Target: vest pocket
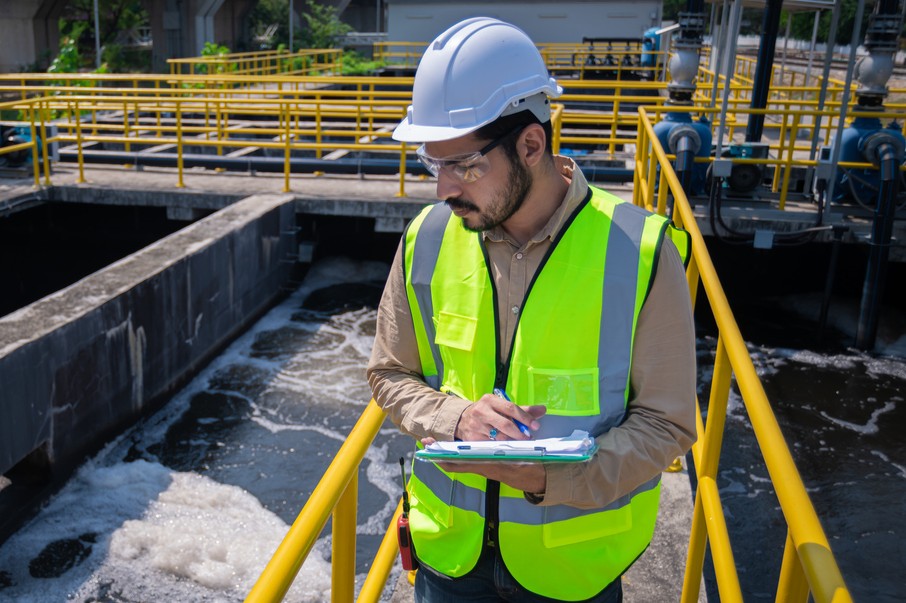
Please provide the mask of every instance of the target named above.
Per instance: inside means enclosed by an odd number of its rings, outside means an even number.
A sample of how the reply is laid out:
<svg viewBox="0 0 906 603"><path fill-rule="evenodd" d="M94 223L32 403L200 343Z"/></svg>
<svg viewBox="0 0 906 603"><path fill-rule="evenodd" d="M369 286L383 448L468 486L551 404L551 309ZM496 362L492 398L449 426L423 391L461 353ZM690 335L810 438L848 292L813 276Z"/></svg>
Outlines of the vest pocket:
<svg viewBox="0 0 906 603"><path fill-rule="evenodd" d="M548 414L571 416L591 416L600 414L598 367L582 369L551 369L528 367L529 398L531 404L541 404L546 406Z"/></svg>
<svg viewBox="0 0 906 603"><path fill-rule="evenodd" d="M632 507L629 503L619 508L574 518L566 521L547 521L547 509L545 513L545 521L542 527L542 539L545 547L552 548L576 544L627 532L632 528Z"/></svg>
<svg viewBox="0 0 906 603"><path fill-rule="evenodd" d="M445 346L465 351L472 351L477 327L477 319L473 317L455 314L442 311L434 319L436 332L435 343L440 346Z"/></svg>

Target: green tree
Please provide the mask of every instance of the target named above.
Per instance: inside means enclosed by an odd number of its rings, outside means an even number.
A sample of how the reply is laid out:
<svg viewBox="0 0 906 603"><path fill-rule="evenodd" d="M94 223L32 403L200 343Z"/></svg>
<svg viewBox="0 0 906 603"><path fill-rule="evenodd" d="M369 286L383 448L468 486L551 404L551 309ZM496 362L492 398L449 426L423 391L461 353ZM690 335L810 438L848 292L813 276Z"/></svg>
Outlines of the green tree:
<svg viewBox="0 0 906 603"><path fill-rule="evenodd" d="M339 46L340 39L352 30L352 27L340 20L336 8L332 6L320 4L315 0L306 0L306 9L302 16L306 26L301 36L301 47L306 48L335 48Z"/></svg>
<svg viewBox="0 0 906 603"><path fill-rule="evenodd" d="M301 30L297 26L293 32L293 51L303 48L337 48L343 36L352 31L352 27L340 20L337 10L334 6L325 5L315 0L306 0L304 12L300 15L304 25ZM288 0L261 0L249 13L249 33L252 38L250 47L258 49L274 49L281 45L288 46L289 37L288 22Z"/></svg>
<svg viewBox="0 0 906 603"><path fill-rule="evenodd" d="M100 37L100 46L105 47L114 43L120 32L134 29L149 22L149 17L140 0L98 0L98 6ZM61 37L68 37L74 40L80 54L90 62L95 53L94 10L94 0L69 0L59 22Z"/></svg>
<svg viewBox="0 0 906 603"><path fill-rule="evenodd" d="M257 50L274 49L281 45L287 46L288 42L288 0L260 0L248 15L249 33L252 38L249 47Z"/></svg>

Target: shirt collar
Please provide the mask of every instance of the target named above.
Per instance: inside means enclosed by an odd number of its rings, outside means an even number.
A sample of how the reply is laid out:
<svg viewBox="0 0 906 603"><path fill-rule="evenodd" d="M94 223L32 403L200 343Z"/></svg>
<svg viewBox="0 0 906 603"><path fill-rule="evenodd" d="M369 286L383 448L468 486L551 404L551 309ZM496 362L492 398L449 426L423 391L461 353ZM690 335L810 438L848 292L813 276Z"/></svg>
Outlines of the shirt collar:
<svg viewBox="0 0 906 603"><path fill-rule="evenodd" d="M553 240L559 233L567 219L585 198L589 187L587 180L582 172L573 159L559 155L554 155L553 159L558 170L570 183L566 193L561 203L544 226L530 239L529 243L538 243L546 239ZM481 233L486 241L497 242L506 241L514 245L516 245L499 225Z"/></svg>

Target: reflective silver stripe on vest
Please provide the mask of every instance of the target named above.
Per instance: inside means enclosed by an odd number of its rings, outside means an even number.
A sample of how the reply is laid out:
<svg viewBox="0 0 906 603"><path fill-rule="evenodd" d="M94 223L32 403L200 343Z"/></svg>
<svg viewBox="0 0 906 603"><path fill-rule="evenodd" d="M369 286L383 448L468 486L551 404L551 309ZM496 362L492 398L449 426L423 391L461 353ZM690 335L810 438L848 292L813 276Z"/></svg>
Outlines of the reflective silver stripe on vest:
<svg viewBox="0 0 906 603"><path fill-rule="evenodd" d="M420 462L416 461L413 468L414 475L438 497L449 505L477 512L483 518L485 514L485 494L483 490L471 487L459 481L455 481L441 471L434 463Z"/></svg>
<svg viewBox="0 0 906 603"><path fill-rule="evenodd" d="M437 372L435 376L425 376L427 383L433 388L439 391L444 372L442 360L439 349L435 342L436 334L433 319L433 303L431 293L431 282L438 259L446 226L452 213L450 208L445 203L438 203L431 208L417 231L412 263L410 274L413 288L421 314L422 320Z"/></svg>
<svg viewBox="0 0 906 603"><path fill-rule="evenodd" d="M531 504L522 498L501 497L499 501L500 520L527 525L539 525L581 517L621 508L629 504L634 496L654 489L660 483L660 474L654 478L643 484L628 494L601 508L589 509L580 509L565 505L555 505L545 507Z"/></svg>
<svg viewBox="0 0 906 603"><path fill-rule="evenodd" d="M625 414L626 394L631 363L634 323L641 241L648 213L625 201L615 206L607 246L604 274L601 325L599 339L598 359L602 422L594 432L596 436L621 423Z"/></svg>

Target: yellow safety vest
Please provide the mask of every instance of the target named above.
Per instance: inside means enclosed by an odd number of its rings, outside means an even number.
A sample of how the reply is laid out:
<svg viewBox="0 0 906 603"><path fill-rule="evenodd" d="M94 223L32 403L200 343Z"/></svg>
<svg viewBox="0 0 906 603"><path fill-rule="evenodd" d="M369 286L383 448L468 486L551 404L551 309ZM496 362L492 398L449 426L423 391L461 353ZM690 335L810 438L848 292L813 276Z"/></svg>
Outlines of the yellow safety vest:
<svg viewBox="0 0 906 603"><path fill-rule="evenodd" d="M502 386L519 405L542 404L548 408L535 438L563 436L582 428L596 437L622 422L629 394L629 376L636 321L652 282L664 233L676 239L682 253L689 249L687 233L674 229L667 220L593 187L551 246L526 294L508 361L500 364L495 292L481 235L466 230L445 204L430 206L412 221L405 236L404 267L408 296L424 378L433 388L473 401ZM660 486L659 475L604 508L587 510L565 506L537 506L525 501L522 492L474 474L446 473L431 463L415 462L410 483L410 528L420 560L445 575L457 577L467 574L479 559L486 531L492 531L508 569L524 588L543 596L563 600L589 599L621 575L648 546L654 529Z"/></svg>

